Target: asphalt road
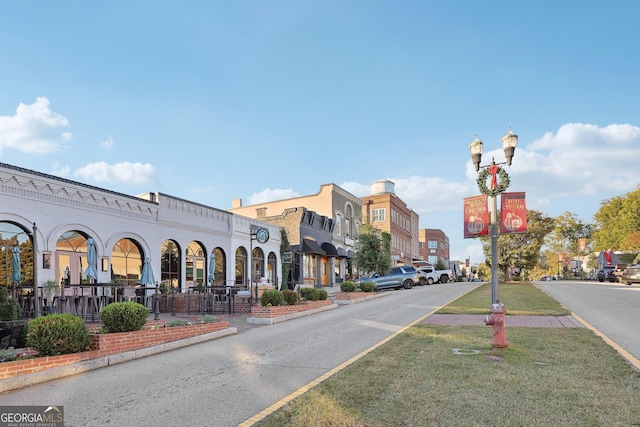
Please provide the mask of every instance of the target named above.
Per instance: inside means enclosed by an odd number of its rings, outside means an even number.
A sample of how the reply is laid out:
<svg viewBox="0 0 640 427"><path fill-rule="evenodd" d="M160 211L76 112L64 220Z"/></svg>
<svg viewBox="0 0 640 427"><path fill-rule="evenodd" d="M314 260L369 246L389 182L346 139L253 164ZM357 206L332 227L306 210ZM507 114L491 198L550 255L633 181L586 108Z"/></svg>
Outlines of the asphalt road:
<svg viewBox="0 0 640 427"><path fill-rule="evenodd" d="M478 285L480 283L451 283L387 292L383 297L272 325L250 329L238 334L58 380L0 394L0 405L64 405L65 426L188 426L192 425L224 427L239 424L406 326Z"/></svg>
<svg viewBox="0 0 640 427"><path fill-rule="evenodd" d="M627 286L623 284L593 281L551 281L549 282L535 282L539 288L586 321L636 358L640 360L640 341L638 333L638 325L640 325L640 286L636 285Z"/></svg>

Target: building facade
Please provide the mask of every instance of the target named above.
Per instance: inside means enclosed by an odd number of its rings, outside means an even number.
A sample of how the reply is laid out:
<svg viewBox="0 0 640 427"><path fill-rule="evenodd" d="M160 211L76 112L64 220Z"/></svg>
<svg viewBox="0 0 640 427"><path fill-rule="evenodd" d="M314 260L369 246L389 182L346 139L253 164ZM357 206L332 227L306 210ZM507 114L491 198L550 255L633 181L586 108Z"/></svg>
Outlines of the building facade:
<svg viewBox="0 0 640 427"><path fill-rule="evenodd" d="M6 164L0 162L0 236L4 247L20 246L23 276L20 286L38 286L48 280L70 285L87 283L88 245L95 245L97 277L93 281L99 283L115 283L134 286L140 282L143 262L148 258L155 277L160 284L181 292L206 284L240 287L248 287L251 277L264 276L278 286L280 282L280 226L161 193L149 193L139 196L131 196ZM269 237L261 243L256 240L256 230L264 230Z"/></svg>
<svg viewBox="0 0 640 427"><path fill-rule="evenodd" d="M294 253L302 256L301 260L292 259L293 263L299 262L303 266L298 275L290 278L297 283L312 283L318 286L332 286L350 277L353 273L352 259L355 255L357 238L360 229L362 214L362 200L334 184L323 184L317 194L251 205L243 206L241 199L235 199L229 212L274 223L286 228ZM304 278L304 274L311 274L310 269L304 270L304 265L317 267L317 275ZM293 218L300 218L297 231L292 225L298 220Z"/></svg>
<svg viewBox="0 0 640 427"><path fill-rule="evenodd" d="M361 197L363 205L362 209L363 213L362 221L382 231L388 232L391 236L391 246L390 250L392 265L412 265L412 260L419 255L418 245L419 215L411 209L394 193L394 182L387 180L381 180L371 184L371 192L369 196Z"/></svg>
<svg viewBox="0 0 640 427"><path fill-rule="evenodd" d="M436 265L438 261L442 261L448 270L450 267L450 254L449 239L443 231L439 229L419 229L419 255L418 259L426 261L431 264Z"/></svg>

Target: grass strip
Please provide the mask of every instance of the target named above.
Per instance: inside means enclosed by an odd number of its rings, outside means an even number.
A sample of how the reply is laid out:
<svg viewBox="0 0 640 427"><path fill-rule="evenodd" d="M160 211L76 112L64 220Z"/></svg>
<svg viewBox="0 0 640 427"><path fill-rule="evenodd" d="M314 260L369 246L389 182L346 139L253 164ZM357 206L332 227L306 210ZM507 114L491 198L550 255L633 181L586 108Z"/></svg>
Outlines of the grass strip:
<svg viewBox="0 0 640 427"><path fill-rule="evenodd" d="M599 337L584 328L536 328L510 327L508 331L509 348L502 350L490 348L491 328L483 326L448 326L419 324L411 328L291 402L259 423L262 427L303 426L386 427L399 426L521 426L538 424L560 426L625 426L640 425L640 374ZM530 284L508 284L500 287L501 297L510 313L566 315L566 310ZM447 307L455 313L486 313L490 300L490 288L471 292ZM469 311L459 311L465 306Z"/></svg>

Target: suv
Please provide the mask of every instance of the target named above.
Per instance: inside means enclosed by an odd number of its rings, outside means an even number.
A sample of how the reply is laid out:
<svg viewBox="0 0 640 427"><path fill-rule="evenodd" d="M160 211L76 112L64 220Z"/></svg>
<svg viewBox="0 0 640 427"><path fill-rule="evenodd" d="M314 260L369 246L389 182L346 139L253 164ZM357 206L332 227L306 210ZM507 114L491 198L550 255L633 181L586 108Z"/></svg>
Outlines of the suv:
<svg viewBox="0 0 640 427"><path fill-rule="evenodd" d="M402 288L411 289L414 284L417 272L413 266L400 266L396 267L391 267L389 273L383 275L375 274L373 276L360 279L357 284L364 282L370 282L374 284L374 289L376 290L391 288L398 289Z"/></svg>
<svg viewBox="0 0 640 427"><path fill-rule="evenodd" d="M612 266L603 266L601 270L599 270L597 274L597 278L599 282L603 282L606 280L610 282L616 282L618 281L618 277L616 275L616 267Z"/></svg>

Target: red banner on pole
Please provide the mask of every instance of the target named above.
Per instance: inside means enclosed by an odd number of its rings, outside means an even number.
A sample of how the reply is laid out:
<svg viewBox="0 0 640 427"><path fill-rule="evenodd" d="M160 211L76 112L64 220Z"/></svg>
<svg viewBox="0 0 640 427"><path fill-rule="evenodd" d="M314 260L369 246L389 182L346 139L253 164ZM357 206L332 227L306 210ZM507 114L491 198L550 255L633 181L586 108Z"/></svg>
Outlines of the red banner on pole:
<svg viewBox="0 0 640 427"><path fill-rule="evenodd" d="M487 199L487 195L481 195L464 199L464 238L471 238L488 235L489 231L489 215Z"/></svg>
<svg viewBox="0 0 640 427"><path fill-rule="evenodd" d="M527 232L527 214L525 192L515 192L513 193L502 193L501 198L501 209L500 232L502 234L517 233L523 233Z"/></svg>

